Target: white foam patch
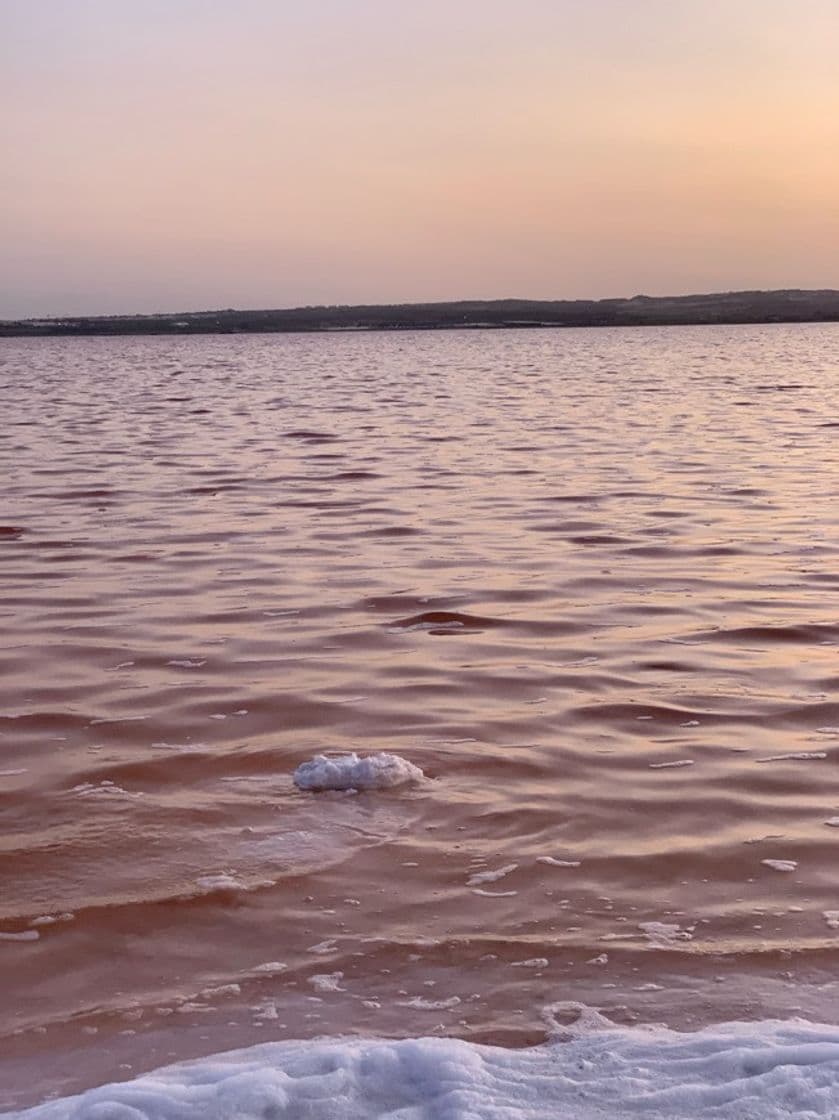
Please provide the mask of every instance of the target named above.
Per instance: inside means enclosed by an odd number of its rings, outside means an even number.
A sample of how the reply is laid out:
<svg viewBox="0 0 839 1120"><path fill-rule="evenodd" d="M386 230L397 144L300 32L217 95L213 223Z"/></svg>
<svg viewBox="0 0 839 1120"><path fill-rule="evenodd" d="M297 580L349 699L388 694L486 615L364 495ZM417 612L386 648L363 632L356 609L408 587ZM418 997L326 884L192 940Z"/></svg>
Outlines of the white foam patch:
<svg viewBox="0 0 839 1120"><path fill-rule="evenodd" d="M80 797L92 797L100 799L135 799L143 796L142 791L129 791L108 780L103 780L98 783L81 783L71 788L70 792Z"/></svg>
<svg viewBox="0 0 839 1120"><path fill-rule="evenodd" d="M655 920L639 923L638 927L650 943L659 947L666 947L677 941L691 941L694 927L682 927L677 923L668 923Z"/></svg>
<svg viewBox="0 0 839 1120"><path fill-rule="evenodd" d="M772 756L767 756L754 760L759 763L768 763L782 761L795 761L822 760L827 758L826 752L819 751L803 752L795 752Z"/></svg>
<svg viewBox="0 0 839 1120"><path fill-rule="evenodd" d="M518 864L513 863L495 870L489 870L472 874L467 880L467 886L477 886L484 883L497 881L511 873L517 869Z"/></svg>
<svg viewBox="0 0 839 1120"><path fill-rule="evenodd" d="M423 770L397 755L386 753L380 753L362 757L353 752L346 755L336 756L318 755L298 767L293 774L293 782L301 790L315 791L356 789L360 790L387 789L424 780Z"/></svg>
<svg viewBox="0 0 839 1120"><path fill-rule="evenodd" d="M305 1117L309 1120L370 1120L377 1117L445 1117L449 1120L564 1120L603 1120L610 1118L749 1120L829 1117L839 1115L839 1028L800 1021L729 1024L683 1034L662 1028L636 1029L608 1027L597 1016L588 1027L570 1029L568 1041L556 1041L529 1049L509 1050L442 1038L393 1041L351 1039L270 1043L163 1069L130 1082L98 1088L66 1100L51 1101L16 1116L32 1120L207 1120Z"/></svg>
<svg viewBox="0 0 839 1120"><path fill-rule="evenodd" d="M779 872L791 872L795 871L798 865L797 861L780 859L764 859L760 862L769 868Z"/></svg>
<svg viewBox="0 0 839 1120"><path fill-rule="evenodd" d="M317 974L309 977L309 982L317 992L337 992L347 990L340 986L340 982L344 977L342 970L327 974Z"/></svg>
<svg viewBox="0 0 839 1120"><path fill-rule="evenodd" d="M648 768L655 769L659 769L680 768L694 765L694 760L690 759L681 759L683 760L678 760L656 763L650 763Z"/></svg>
<svg viewBox="0 0 839 1120"><path fill-rule="evenodd" d="M567 860L559 859L549 856L541 856L537 858L536 862L554 867L565 868L576 868L581 866L581 861Z"/></svg>
<svg viewBox="0 0 839 1120"><path fill-rule="evenodd" d="M397 1001L397 1005L415 1009L432 1011L449 1010L458 1006L461 1002L460 997L454 996L440 1000L428 1000L423 997L417 996L407 1000Z"/></svg>
<svg viewBox="0 0 839 1120"><path fill-rule="evenodd" d="M196 893L208 894L220 891L244 891L248 889L247 885L228 872L220 872L201 876L195 881Z"/></svg>

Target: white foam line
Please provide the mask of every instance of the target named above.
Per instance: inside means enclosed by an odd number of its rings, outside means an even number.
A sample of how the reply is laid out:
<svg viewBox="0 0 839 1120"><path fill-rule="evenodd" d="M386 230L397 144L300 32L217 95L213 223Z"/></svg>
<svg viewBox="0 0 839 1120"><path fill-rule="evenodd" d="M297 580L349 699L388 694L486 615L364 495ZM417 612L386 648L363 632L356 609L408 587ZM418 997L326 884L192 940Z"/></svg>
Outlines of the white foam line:
<svg viewBox="0 0 839 1120"><path fill-rule="evenodd" d="M817 751L815 752L795 752L773 756L768 756L755 759L756 763L769 763L781 761L797 761L822 760L827 758L826 752Z"/></svg>

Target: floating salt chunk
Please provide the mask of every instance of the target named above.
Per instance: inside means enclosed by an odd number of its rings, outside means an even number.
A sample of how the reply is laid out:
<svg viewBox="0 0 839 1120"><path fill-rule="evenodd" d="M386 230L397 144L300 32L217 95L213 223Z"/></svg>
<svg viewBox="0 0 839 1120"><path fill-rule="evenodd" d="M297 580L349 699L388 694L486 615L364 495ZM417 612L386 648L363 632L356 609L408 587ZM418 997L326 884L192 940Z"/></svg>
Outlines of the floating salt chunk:
<svg viewBox="0 0 839 1120"><path fill-rule="evenodd" d="M300 765L294 772L293 780L298 789L313 791L361 789L361 790L386 789L422 781L425 777L421 769L400 756L383 752L363 757L352 752L342 756L317 755L311 760Z"/></svg>
<svg viewBox="0 0 839 1120"><path fill-rule="evenodd" d="M0 771L0 777L5 777L18 776L28 772L27 768L17 768L13 769L9 769Z"/></svg>
<svg viewBox="0 0 839 1120"><path fill-rule="evenodd" d="M827 758L827 754L821 751L811 752L802 751L804 752L795 752L755 759L756 763L768 763L782 761L822 760Z"/></svg>
<svg viewBox="0 0 839 1120"><path fill-rule="evenodd" d="M830 818L824 822L827 826L839 828L839 816Z"/></svg>
<svg viewBox="0 0 839 1120"><path fill-rule="evenodd" d="M532 958L526 960L511 962L511 967L524 968L529 968L542 969L548 967L549 961L545 958Z"/></svg>
<svg viewBox="0 0 839 1120"><path fill-rule="evenodd" d="M288 965L283 962L274 961L263 963L254 967L251 972L257 973L273 975L287 970Z"/></svg>
<svg viewBox="0 0 839 1120"><path fill-rule="evenodd" d="M778 872L790 872L795 871L798 865L797 861L778 859L763 859L760 863Z"/></svg>
<svg viewBox="0 0 839 1120"><path fill-rule="evenodd" d="M340 982L344 977L342 970L327 974L317 974L309 977L308 982L319 992L336 992L347 990L340 986Z"/></svg>
<svg viewBox="0 0 839 1120"><path fill-rule="evenodd" d="M40 937L38 930L32 929L18 932L0 932L0 940L4 941L21 942L29 942L38 940Z"/></svg>
<svg viewBox="0 0 839 1120"><path fill-rule="evenodd" d="M514 890L512 891L490 891L480 888L474 888L471 893L479 896L491 898L503 898L516 896L518 892Z"/></svg>
<svg viewBox="0 0 839 1120"><path fill-rule="evenodd" d="M562 860L549 856L541 856L536 858L536 862L551 866L566 868L575 868L581 866L581 861Z"/></svg>
<svg viewBox="0 0 839 1120"><path fill-rule="evenodd" d="M823 911L823 915L829 928L834 929L839 929L839 910L829 910Z"/></svg>
<svg viewBox="0 0 839 1120"><path fill-rule="evenodd" d="M677 768L695 765L693 759L685 759L656 763L650 763L649 768L654 769Z"/></svg>
<svg viewBox="0 0 839 1120"><path fill-rule="evenodd" d="M518 864L513 863L496 870L478 872L471 875L467 880L467 886L476 886L483 883L492 882L499 880L518 868Z"/></svg>
<svg viewBox="0 0 839 1120"><path fill-rule="evenodd" d="M603 953L585 962L590 965L595 965L602 966L607 964L609 959L607 953Z"/></svg>
<svg viewBox="0 0 839 1120"><path fill-rule="evenodd" d="M821 727L816 729L817 733L827 735L839 735L839 727L825 726L827 727Z"/></svg>
<svg viewBox="0 0 839 1120"><path fill-rule="evenodd" d="M206 664L206 660L179 659L181 660L171 660L166 663L170 666L184 668L193 668L202 667Z"/></svg>

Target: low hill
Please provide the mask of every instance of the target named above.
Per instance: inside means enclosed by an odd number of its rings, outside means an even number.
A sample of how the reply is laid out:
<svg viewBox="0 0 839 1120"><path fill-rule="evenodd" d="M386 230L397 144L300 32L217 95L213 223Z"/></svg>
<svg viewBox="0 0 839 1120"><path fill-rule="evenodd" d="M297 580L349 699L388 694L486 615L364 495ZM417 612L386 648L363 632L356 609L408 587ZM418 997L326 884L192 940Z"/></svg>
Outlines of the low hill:
<svg viewBox="0 0 839 1120"><path fill-rule="evenodd" d="M776 291L748 291L668 297L638 296L620 299L559 301L507 300L352 306L316 306L274 310L225 310L166 314L77 317L0 321L0 336L45 336L281 332L364 330L626 326L839 321L839 290L780 290Z"/></svg>

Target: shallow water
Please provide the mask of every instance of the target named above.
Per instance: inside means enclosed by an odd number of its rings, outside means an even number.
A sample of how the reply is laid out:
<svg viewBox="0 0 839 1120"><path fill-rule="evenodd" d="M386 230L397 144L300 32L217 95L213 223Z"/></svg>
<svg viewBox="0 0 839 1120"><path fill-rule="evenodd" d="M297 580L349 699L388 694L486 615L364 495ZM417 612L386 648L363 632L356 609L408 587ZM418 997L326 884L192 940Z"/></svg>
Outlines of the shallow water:
<svg viewBox="0 0 839 1120"><path fill-rule="evenodd" d="M562 997L596 1006L618 1022L662 1020L676 1026L794 1012L837 1023L839 686L839 327L823 326L6 341L0 350L2 512L0 516L0 1040L0 1107L14 1107L184 1057L260 1041L354 1031L370 1035L442 1034L519 1045L543 1038L542 1008ZM322 750L393 751L426 771L429 782L396 790L310 794L293 788L293 769Z"/></svg>

